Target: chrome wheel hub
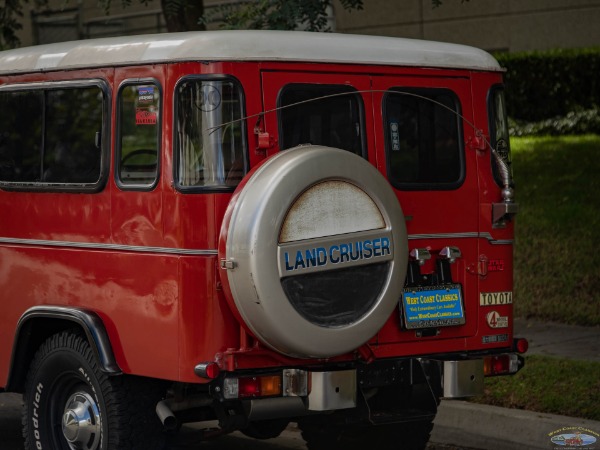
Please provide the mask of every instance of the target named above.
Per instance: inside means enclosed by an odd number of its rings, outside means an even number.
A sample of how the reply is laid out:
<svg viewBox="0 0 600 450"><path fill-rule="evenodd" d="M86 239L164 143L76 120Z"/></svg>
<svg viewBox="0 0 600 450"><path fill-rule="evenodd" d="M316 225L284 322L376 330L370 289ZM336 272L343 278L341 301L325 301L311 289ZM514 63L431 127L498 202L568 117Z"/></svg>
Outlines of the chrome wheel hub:
<svg viewBox="0 0 600 450"><path fill-rule="evenodd" d="M63 434L71 449L76 450L99 450L101 434L101 419L98 405L92 396L85 392L75 392L68 400L65 407L62 420L62 428Z"/></svg>

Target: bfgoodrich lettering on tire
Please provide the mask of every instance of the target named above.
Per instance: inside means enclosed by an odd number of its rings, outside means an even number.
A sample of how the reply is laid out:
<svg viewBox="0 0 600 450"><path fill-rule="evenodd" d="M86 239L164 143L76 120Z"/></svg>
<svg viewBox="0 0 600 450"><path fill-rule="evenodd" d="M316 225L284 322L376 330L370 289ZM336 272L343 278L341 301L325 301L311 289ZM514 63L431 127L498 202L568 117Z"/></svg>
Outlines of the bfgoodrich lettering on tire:
<svg viewBox="0 0 600 450"><path fill-rule="evenodd" d="M320 146L305 146L277 153L243 180L231 201L222 226L219 253L223 268L221 274L227 299L233 311L252 333L266 345L279 352L296 357L330 357L351 351L359 347L376 334L396 307L404 281L408 256L405 220L397 199L387 180L369 162L347 151Z"/></svg>
<svg viewBox="0 0 600 450"><path fill-rule="evenodd" d="M158 449L163 447L161 425L153 409L160 397L159 385L155 381L125 376L108 376L100 370L93 353L87 341L76 331L66 331L51 336L38 350L31 364L26 383L24 399L23 431L26 450L42 449L55 450L139 450Z"/></svg>

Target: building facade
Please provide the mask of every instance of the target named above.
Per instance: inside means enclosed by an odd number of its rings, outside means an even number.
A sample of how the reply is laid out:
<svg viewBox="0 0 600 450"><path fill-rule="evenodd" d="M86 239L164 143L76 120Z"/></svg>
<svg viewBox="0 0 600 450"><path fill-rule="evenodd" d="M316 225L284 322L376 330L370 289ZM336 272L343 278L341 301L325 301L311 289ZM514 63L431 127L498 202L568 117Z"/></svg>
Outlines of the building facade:
<svg viewBox="0 0 600 450"><path fill-rule="evenodd" d="M600 0L444 0L442 7L432 8L431 0L364 0L364 11L347 13L341 8L336 8L336 23L338 31L346 33L372 34L433 40L471 45L490 51L507 51L511 52L560 48L592 47L600 45Z"/></svg>
<svg viewBox="0 0 600 450"><path fill-rule="evenodd" d="M364 10L345 11L340 5L339 0L334 0L330 27L337 32L414 38L466 44L490 51L510 52L559 48L591 47L600 45L600 0L444 0L442 7L434 8L431 0L364 0ZM159 1L155 0L146 5L134 0L129 7L123 8L120 2L113 2L108 15L96 2L84 1L66 3L62 0L50 0L51 13L33 12L24 18L24 27L20 34L22 46L84 38L160 32L167 32ZM209 11L224 0L204 0L205 8ZM213 22L208 28L219 28Z"/></svg>

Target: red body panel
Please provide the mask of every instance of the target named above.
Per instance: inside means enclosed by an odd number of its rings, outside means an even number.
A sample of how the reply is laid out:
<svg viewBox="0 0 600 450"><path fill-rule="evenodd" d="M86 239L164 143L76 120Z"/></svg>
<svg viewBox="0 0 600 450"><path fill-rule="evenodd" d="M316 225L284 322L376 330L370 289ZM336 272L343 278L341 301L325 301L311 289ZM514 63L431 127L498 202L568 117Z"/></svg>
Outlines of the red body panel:
<svg viewBox="0 0 600 450"><path fill-rule="evenodd" d="M466 179L458 189L446 191L396 191L408 223L409 248L428 248L433 255L448 245L459 247L463 256L452 267L453 280L463 285L466 325L441 329L440 336L418 338L413 331L402 330L398 310L360 353L365 357L428 355L509 347L512 340L512 305L480 306L480 292L512 291L512 245L492 241L512 241L512 225L497 229L491 226L491 204L502 199L492 176L489 150L479 150L469 145L476 137L476 128L488 136L487 97L490 86L501 83L501 74L468 71L289 63L196 63L190 62L89 71L69 71L0 78L0 84L98 78L105 81L111 93L112 137L107 184L100 192L89 194L15 192L0 190L0 238L53 241L54 245L13 243L0 245L0 300L3 311L0 317L0 387L7 384L18 321L28 309L37 305L73 306L97 312L105 324L118 365L126 373L185 382L203 382L192 370L200 362L217 360L227 369L306 364L265 349L248 336L225 300L217 253L222 221L232 193L182 193L173 186L173 92L180 78L195 74L225 74L235 77L243 85L250 169L278 150L277 113L267 113L258 128L270 134L274 145L268 149L258 149L254 130L259 112L275 109L280 88L293 82L353 85L361 93L366 115L368 159L385 175L387 170L382 139L382 91L392 87L440 87L452 89L460 100L462 112ZM121 82L132 78L155 79L162 87L162 141L159 184L151 192L119 189L114 178L114 164L117 91ZM492 310L510 319L508 328L492 329L485 318ZM197 256L155 251L153 247L174 250L202 250L208 253ZM63 245L59 242L130 246L113 249ZM506 335L506 340L484 344L483 336ZM424 272L433 271L433 261L424 266ZM355 354L340 356L337 360L355 359ZM479 269L494 260L484 273ZM142 252L128 247L147 248Z"/></svg>

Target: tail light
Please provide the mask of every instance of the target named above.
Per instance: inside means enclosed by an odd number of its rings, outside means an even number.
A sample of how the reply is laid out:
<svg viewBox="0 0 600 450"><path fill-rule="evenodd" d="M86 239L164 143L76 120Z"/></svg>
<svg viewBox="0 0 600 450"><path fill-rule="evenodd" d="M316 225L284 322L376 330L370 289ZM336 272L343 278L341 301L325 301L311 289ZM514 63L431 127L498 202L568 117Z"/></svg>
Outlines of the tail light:
<svg viewBox="0 0 600 450"><path fill-rule="evenodd" d="M220 372L220 368L217 363L213 362L204 362L197 365L194 370L197 376L210 380L215 379L219 376Z"/></svg>
<svg viewBox="0 0 600 450"><path fill-rule="evenodd" d="M529 345L527 339L521 338L517 339L515 339L513 345L513 350L517 351L519 353L526 353Z"/></svg>
<svg viewBox="0 0 600 450"><path fill-rule="evenodd" d="M222 390L222 394L225 399L248 399L266 397L293 397L308 396L309 379L308 372L298 369L284 369L282 372L269 374L237 377L227 377L223 379Z"/></svg>
<svg viewBox="0 0 600 450"><path fill-rule="evenodd" d="M523 358L516 354L503 354L484 357L484 376L490 376L507 375L516 373L523 367L524 363Z"/></svg>
<svg viewBox="0 0 600 450"><path fill-rule="evenodd" d="M265 376L257 376L234 378L225 378L223 387L224 391L223 394L226 399L248 398L269 397L282 395L282 379L281 375L267 375Z"/></svg>

